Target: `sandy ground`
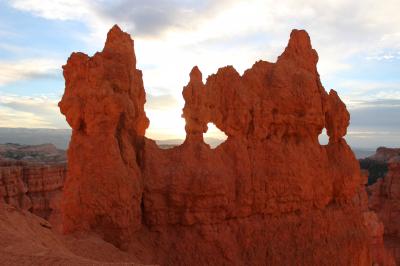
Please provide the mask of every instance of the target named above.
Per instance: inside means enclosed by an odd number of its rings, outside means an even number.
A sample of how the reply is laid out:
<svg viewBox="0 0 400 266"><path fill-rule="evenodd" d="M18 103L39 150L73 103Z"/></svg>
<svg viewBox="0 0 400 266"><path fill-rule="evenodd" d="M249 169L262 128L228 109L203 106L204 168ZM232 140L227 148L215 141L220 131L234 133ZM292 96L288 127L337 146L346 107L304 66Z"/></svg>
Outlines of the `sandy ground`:
<svg viewBox="0 0 400 266"><path fill-rule="evenodd" d="M36 216L26 211L22 211L6 204L0 203L0 265L141 265L134 255L122 251L93 234L84 234L65 236L57 233L47 221Z"/></svg>

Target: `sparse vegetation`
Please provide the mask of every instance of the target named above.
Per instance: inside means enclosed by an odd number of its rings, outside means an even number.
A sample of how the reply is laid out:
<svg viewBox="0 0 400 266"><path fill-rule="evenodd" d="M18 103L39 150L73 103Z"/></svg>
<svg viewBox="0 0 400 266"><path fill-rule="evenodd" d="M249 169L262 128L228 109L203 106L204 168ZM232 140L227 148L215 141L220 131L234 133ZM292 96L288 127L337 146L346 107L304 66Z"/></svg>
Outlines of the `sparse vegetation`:
<svg viewBox="0 0 400 266"><path fill-rule="evenodd" d="M386 162L375 160L368 158L364 158L366 159L361 159L359 160L360 166L361 169L368 170L369 174L368 175L368 185L372 185L376 182L378 178L383 178L386 174L388 170L388 166Z"/></svg>

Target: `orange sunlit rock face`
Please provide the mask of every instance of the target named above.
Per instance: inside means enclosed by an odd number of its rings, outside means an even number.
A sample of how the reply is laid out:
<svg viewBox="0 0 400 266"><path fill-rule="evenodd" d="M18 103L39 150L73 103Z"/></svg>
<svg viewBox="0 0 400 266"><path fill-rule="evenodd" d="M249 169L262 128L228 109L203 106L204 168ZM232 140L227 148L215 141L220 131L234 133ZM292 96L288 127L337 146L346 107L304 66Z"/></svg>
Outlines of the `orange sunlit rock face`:
<svg viewBox="0 0 400 266"><path fill-rule="evenodd" d="M232 66L221 68L204 82L200 71L196 66L191 70L189 84L182 90L185 101L183 113L186 123L186 139L183 145L167 150L161 150L154 141L143 137L149 123L144 112L145 94L140 70L137 71L132 39L115 25L109 33L104 50L92 57L79 53L72 54L64 68L66 90L59 107L74 131L68 153L68 175L62 203L64 232L93 230L102 234L106 240L130 250L137 247L139 239L146 239L148 254L154 254L146 262L171 265L371 265L370 238L362 203L355 203L362 180L357 160L344 139L349 122L349 112L334 90L327 94L321 83L316 66L318 58L306 31L292 30L288 46L275 64L259 60L241 76ZM209 122L213 123L229 137L226 141L214 149L204 143L203 136ZM325 127L330 138L329 145L320 146L318 136Z"/></svg>
<svg viewBox="0 0 400 266"><path fill-rule="evenodd" d="M141 219L140 203L142 198L142 174L138 164L141 155L139 147L143 146L143 137L148 124L148 120L144 112L145 95L141 71L136 69L136 61L133 48L133 42L128 34L122 32L116 25L108 34L106 44L102 52L98 53L91 57L81 53L73 53L64 67L64 75L66 82L66 90L59 106L73 130L71 141L68 152L68 178L65 184L62 206L64 231L69 232L77 230L93 230L103 233L105 239L118 244L125 242L133 231L140 227Z"/></svg>

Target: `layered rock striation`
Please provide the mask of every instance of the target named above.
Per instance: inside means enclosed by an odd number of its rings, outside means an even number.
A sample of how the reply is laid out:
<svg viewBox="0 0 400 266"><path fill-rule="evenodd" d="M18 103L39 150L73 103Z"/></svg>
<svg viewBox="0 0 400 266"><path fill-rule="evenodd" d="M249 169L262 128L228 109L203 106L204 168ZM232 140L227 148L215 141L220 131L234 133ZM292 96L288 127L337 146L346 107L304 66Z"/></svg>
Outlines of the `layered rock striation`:
<svg viewBox="0 0 400 266"><path fill-rule="evenodd" d="M154 141L144 137L148 122L144 111L145 95L141 73L136 67L133 43L128 35L115 26L109 31L103 51L91 57L81 53L73 53L64 67L65 93L59 105L73 131L68 153L68 175L63 196L62 209L64 232L85 231L92 230L100 233L107 240L134 253L140 245L145 245L150 255L142 259L147 262L165 265L243 265L247 264L284 265L369 265L373 262L382 263L383 259L374 257L370 250L369 218L365 214L366 197L360 196L360 186L363 182L357 160L344 138L349 122L349 113L335 91L326 92L320 81L316 66L318 57L306 32L299 30L292 31L288 45L276 63L259 61L241 75L231 66L221 68L204 82L201 71L196 67L191 70L189 83L183 90L186 139L182 145L171 149L160 149ZM228 136L226 141L214 149L203 142L208 123L213 123ZM328 145L319 145L318 136L325 127L329 137Z"/></svg>
<svg viewBox="0 0 400 266"><path fill-rule="evenodd" d="M59 205L62 193L63 184L66 176L66 165L62 163L58 164L49 164L49 165L34 163L28 163L21 161L0 161L0 200L13 206L21 209L28 210L41 217L58 223L60 213Z"/></svg>

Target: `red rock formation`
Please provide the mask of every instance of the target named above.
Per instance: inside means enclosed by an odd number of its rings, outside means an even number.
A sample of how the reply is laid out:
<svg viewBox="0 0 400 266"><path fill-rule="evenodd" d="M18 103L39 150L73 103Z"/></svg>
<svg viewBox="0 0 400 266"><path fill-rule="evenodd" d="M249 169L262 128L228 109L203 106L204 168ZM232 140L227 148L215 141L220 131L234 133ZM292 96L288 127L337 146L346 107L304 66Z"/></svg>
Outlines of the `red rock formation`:
<svg viewBox="0 0 400 266"><path fill-rule="evenodd" d="M33 213L41 217L50 221L52 225L56 227L61 224L61 218L60 205L63 187L67 171L65 164L56 164L54 165L31 165L24 167L23 174L23 178L28 190L27 195L31 200L32 206L29 210Z"/></svg>
<svg viewBox="0 0 400 266"><path fill-rule="evenodd" d="M61 192L66 174L66 164L56 164L48 165L11 161L0 161L0 199L13 206L26 210L28 210L41 217L53 221L56 225L59 213L59 204Z"/></svg>
<svg viewBox="0 0 400 266"><path fill-rule="evenodd" d="M365 187L368 181L368 173L364 170L362 174L364 176L363 181L360 185L358 191L356 195L353 199L353 203L359 206L359 207L363 212L364 219L364 223L369 233L369 239L370 251L374 262L378 265L395 265L395 262L392 250L388 249L384 242L384 225L375 212L370 210L368 204L368 196Z"/></svg>
<svg viewBox="0 0 400 266"><path fill-rule="evenodd" d="M136 69L136 61L133 48L133 42L128 34L123 32L115 25L108 34L106 45L101 53L97 53L91 58L81 53L73 53L64 67L64 75L66 82L66 88L65 93L59 106L73 130L68 152L68 178L65 184L64 199L62 204L64 227L65 233L77 230L94 230L104 234L105 239L117 243L126 242L132 232L137 229L141 221L140 203L142 196L142 182L141 172L138 164L141 155L138 147L143 146L143 137L148 124L148 120L144 112L145 94L143 86L141 71Z"/></svg>
<svg viewBox="0 0 400 266"><path fill-rule="evenodd" d="M393 148L379 147L376 151L376 153L368 158L369 158L372 160L383 162L387 162L392 159L396 157L400 157L400 148Z"/></svg>
<svg viewBox="0 0 400 266"><path fill-rule="evenodd" d="M23 181L23 167L21 163L6 162L2 161L0 165L0 199L5 202L9 204L26 210L31 208L32 204L31 200L26 194L28 190L26 185Z"/></svg>
<svg viewBox="0 0 400 266"><path fill-rule="evenodd" d="M118 245L129 242L130 237L135 234L128 249L132 252L145 243L154 257L147 262L165 265L241 265L252 264L285 265L368 265L380 259L371 258L369 229L364 209L365 199L359 195L362 180L358 163L343 137L349 123L349 114L334 90L327 94L321 84L316 67L318 57L305 31L293 30L287 47L275 64L259 60L241 76L232 66L221 68L203 83L201 71L196 67L190 72L190 81L183 91L187 138L183 145L167 150L160 150L154 141L142 138L148 124L143 108L145 97L140 71L136 69L132 40L116 26L109 33L104 50L90 58L83 54L73 54L64 68L66 88L60 107L73 131L68 157L69 170L63 200L63 224L65 232L80 230L94 230L104 234L104 238ZM214 150L202 141L209 122L213 123L229 137ZM328 146L320 146L318 136L325 126L330 138Z"/></svg>
<svg viewBox="0 0 400 266"><path fill-rule="evenodd" d="M397 263L400 264L400 186L400 156L396 156L388 160L389 171L383 179L378 179L376 183L368 187L369 197L369 208L376 212L378 216L384 225L384 229L385 237L392 250L394 251ZM382 158L382 151L374 158Z"/></svg>
<svg viewBox="0 0 400 266"><path fill-rule="evenodd" d="M379 219L376 213L372 211L366 211L364 214L364 218L365 224L368 229L370 237L370 250L375 263L378 265L396 265L394 258L393 251L386 247L384 243L384 225Z"/></svg>

